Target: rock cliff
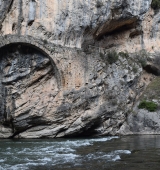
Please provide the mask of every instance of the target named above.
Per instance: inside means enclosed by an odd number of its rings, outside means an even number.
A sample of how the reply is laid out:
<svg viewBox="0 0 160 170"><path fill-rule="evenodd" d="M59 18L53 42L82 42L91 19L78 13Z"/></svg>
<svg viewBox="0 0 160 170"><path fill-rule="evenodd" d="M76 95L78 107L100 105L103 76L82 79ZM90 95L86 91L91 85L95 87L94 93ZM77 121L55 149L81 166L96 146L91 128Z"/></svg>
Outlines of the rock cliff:
<svg viewBox="0 0 160 170"><path fill-rule="evenodd" d="M155 124L159 130L159 112L149 114L147 110L138 109L138 105L142 95L146 92L146 87L154 81L155 77L160 75L159 67L154 63L155 55L159 48L159 17L160 13L151 9L151 0L133 0L132 2L128 0L19 0L0 0L0 68L0 138L38 138L47 137L51 138L60 137L99 135L113 135L145 133L158 133L158 130L154 131ZM144 114L148 114L147 119L153 123L147 123L143 120ZM156 102L160 101L156 98Z"/></svg>

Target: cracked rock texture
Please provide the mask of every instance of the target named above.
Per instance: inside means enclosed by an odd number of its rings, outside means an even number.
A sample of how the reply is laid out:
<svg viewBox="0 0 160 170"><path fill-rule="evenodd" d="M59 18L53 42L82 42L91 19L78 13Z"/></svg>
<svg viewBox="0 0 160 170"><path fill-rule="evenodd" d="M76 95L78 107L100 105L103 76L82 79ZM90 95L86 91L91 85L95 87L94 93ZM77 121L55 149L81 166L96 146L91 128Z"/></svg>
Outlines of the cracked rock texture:
<svg viewBox="0 0 160 170"><path fill-rule="evenodd" d="M153 14L153 12L150 12L150 6L151 0L133 0L132 2L129 0L67 0L64 1L60 0L14 0L10 9L3 23L2 24L2 34L14 34L18 33L25 36L28 35L38 38L48 40L53 43L60 44L64 46L81 48L81 47L86 45L91 44L98 46L110 47L111 45L118 46L120 45L122 49L128 47L130 48L130 52L135 51L135 48L140 49L142 45L148 45L147 39L150 38L148 30L150 28L155 27L155 22L159 22L157 21L158 15L154 20L150 18ZM1 0L2 6L3 12L5 8L8 10L8 6L10 0ZM147 37L142 37L142 29ZM113 34L111 33L117 30L119 34L115 33ZM98 42L95 40L102 39L102 41ZM150 15L145 19L146 15ZM154 29L158 29L158 25Z"/></svg>
<svg viewBox="0 0 160 170"><path fill-rule="evenodd" d="M128 114L135 104L137 100L146 87L152 80L152 75L148 75L149 79L145 78L147 74L142 68L140 63L134 58L132 54L143 49L153 53L158 50L159 38L159 17L160 13L154 14L154 11L150 8L151 0L133 0L132 2L128 0L21 0L0 0L0 62L0 138L7 138L11 137L18 138L66 137L71 136L108 135L133 134L135 128L132 121L139 122L135 119L128 117ZM109 61L107 54L111 48L117 51L123 51L127 50L130 54L123 55L119 54L117 59L113 62ZM145 113L150 120L150 114L141 112L140 116L141 118ZM132 127L129 127L127 120L130 120Z"/></svg>

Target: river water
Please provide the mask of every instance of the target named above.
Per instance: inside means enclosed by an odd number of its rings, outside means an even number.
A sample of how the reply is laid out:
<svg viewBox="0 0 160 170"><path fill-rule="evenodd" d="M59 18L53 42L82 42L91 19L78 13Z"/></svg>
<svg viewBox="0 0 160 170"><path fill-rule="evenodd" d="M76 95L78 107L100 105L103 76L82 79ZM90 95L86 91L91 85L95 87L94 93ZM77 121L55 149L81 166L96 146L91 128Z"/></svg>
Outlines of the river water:
<svg viewBox="0 0 160 170"><path fill-rule="evenodd" d="M94 138L76 139L43 139L29 140L28 139L22 140L0 140L0 170L160 170L160 136L151 136L144 135L146 136L137 136L115 137Z"/></svg>

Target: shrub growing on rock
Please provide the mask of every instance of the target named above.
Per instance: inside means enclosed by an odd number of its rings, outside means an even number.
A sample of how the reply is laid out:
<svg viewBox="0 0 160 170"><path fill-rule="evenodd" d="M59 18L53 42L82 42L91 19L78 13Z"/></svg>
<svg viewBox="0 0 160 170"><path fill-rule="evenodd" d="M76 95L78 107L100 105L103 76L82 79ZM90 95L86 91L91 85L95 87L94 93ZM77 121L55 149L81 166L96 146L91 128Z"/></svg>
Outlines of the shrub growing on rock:
<svg viewBox="0 0 160 170"><path fill-rule="evenodd" d="M114 49L113 51L109 51L107 57L108 57L108 61L110 65L111 64L115 63L118 59L119 57L116 51Z"/></svg>
<svg viewBox="0 0 160 170"><path fill-rule="evenodd" d="M157 110L158 106L156 103L147 101L146 100L142 100L144 101L141 101L138 107L140 109L145 109L151 112L153 112Z"/></svg>
<svg viewBox="0 0 160 170"><path fill-rule="evenodd" d="M127 51L125 52L121 51L120 53L119 51L119 55L124 58L128 58L129 56L128 52Z"/></svg>
<svg viewBox="0 0 160 170"><path fill-rule="evenodd" d="M143 68L146 67L147 63L147 60L145 58L141 58L140 57L139 62Z"/></svg>
<svg viewBox="0 0 160 170"><path fill-rule="evenodd" d="M137 52L135 57L138 63L140 63L143 68L146 67L147 63L147 62L149 59L149 53L144 50L141 50L138 54Z"/></svg>
<svg viewBox="0 0 160 170"><path fill-rule="evenodd" d="M155 10L156 10L160 9L160 0L152 0L151 7Z"/></svg>

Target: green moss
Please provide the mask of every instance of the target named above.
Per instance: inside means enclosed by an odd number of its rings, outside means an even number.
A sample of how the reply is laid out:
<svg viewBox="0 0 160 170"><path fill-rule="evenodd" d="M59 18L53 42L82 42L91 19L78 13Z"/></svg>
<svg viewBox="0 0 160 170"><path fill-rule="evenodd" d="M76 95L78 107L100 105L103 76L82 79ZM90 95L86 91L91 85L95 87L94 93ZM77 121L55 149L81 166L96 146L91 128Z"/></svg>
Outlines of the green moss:
<svg viewBox="0 0 160 170"><path fill-rule="evenodd" d="M151 7L155 10L156 10L160 9L160 0L152 0Z"/></svg>
<svg viewBox="0 0 160 170"><path fill-rule="evenodd" d="M151 112L153 112L157 110L158 106L156 103L147 101L146 100L142 100L144 101L141 101L138 107L140 109L145 109Z"/></svg>

